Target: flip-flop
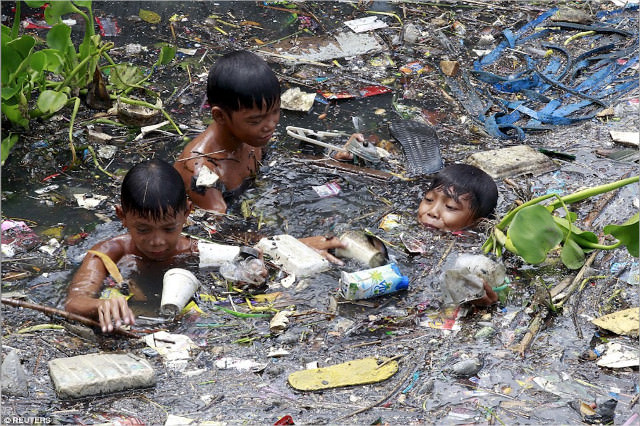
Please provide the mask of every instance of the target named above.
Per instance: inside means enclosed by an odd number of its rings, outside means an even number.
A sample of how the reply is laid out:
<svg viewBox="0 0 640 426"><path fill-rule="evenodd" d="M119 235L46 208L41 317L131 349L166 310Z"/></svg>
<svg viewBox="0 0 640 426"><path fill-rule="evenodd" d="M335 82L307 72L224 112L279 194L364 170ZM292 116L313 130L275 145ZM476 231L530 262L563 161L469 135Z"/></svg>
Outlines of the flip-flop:
<svg viewBox="0 0 640 426"><path fill-rule="evenodd" d="M434 128L426 124L410 120L400 120L391 123L390 128L391 133L398 141L402 145L407 161L406 168L408 177L412 177L434 173L441 169L444 164L441 156L438 136Z"/></svg>

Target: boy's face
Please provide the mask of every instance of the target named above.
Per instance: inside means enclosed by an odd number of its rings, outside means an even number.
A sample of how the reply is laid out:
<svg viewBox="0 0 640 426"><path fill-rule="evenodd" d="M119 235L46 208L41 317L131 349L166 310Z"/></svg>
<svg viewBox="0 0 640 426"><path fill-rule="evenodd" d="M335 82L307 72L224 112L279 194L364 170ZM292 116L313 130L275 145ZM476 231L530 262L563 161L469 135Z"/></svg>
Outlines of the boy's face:
<svg viewBox="0 0 640 426"><path fill-rule="evenodd" d="M469 195L462 195L458 197L458 201L446 195L442 189L438 188L427 192L419 206L418 211L418 221L422 224L430 228L446 231L457 231L469 227L475 223L476 219L471 209L471 204L469 199Z"/></svg>
<svg viewBox="0 0 640 426"><path fill-rule="evenodd" d="M269 110L265 108L241 108L240 110L232 112L228 117L230 130L237 139L251 146L260 148L266 146L272 137L280 118L280 103L278 102Z"/></svg>
<svg viewBox="0 0 640 426"><path fill-rule="evenodd" d="M133 243L141 255L151 260L161 261L166 260L176 255L179 239L190 210L189 208L184 212L180 212L173 216L169 214L159 220L155 220L148 217L145 217L129 212L125 214L118 205L116 212L124 227L127 228Z"/></svg>

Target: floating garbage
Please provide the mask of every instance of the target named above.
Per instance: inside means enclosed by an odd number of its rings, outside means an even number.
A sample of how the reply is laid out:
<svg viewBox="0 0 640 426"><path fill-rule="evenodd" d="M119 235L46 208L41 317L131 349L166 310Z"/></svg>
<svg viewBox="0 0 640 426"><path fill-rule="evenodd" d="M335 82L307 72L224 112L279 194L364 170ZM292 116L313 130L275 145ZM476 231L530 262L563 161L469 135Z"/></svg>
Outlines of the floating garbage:
<svg viewBox="0 0 640 426"><path fill-rule="evenodd" d="M388 255L386 247L382 241L375 236L367 234L362 231L349 231L340 236L340 240L347 248L338 248L334 251L336 256L342 258L349 258L354 259L367 266L373 268L381 266L388 262Z"/></svg>
<svg viewBox="0 0 640 426"><path fill-rule="evenodd" d="M200 283L193 273L185 269L179 268L171 268L164 274L161 304L160 310L162 314L173 316L177 315L187 304L199 287Z"/></svg>
<svg viewBox="0 0 640 426"><path fill-rule="evenodd" d="M406 167L408 176L413 177L426 174L434 173L441 169L444 165L440 151L440 143L436 132L434 128L426 124L410 120L393 121L390 126L390 131L394 138L396 138L402 146L407 162Z"/></svg>
<svg viewBox="0 0 640 426"><path fill-rule="evenodd" d="M383 359L379 360L376 358L364 358L322 368L303 370L294 372L289 375L288 380L289 384L295 389L305 391L312 391L347 386L360 385L380 382L386 380L394 375L398 370L398 363L394 360L387 362Z"/></svg>
<svg viewBox="0 0 640 426"><path fill-rule="evenodd" d="M600 317L592 320L593 324L599 327L610 331L617 334L626 335L635 337L638 336L640 325L640 308L630 308Z"/></svg>
<svg viewBox="0 0 640 426"><path fill-rule="evenodd" d="M281 96L281 108L284 109L296 111L309 112L312 108L317 94L314 92L309 93L301 91L298 87L287 89Z"/></svg>
<svg viewBox="0 0 640 426"><path fill-rule="evenodd" d="M340 282L342 295L348 300L354 300L370 298L392 293L399 291L408 289L409 285L409 278L401 274L396 263L392 263L387 265L365 270L350 273L342 270Z"/></svg>
<svg viewBox="0 0 640 426"><path fill-rule="evenodd" d="M153 386L156 381L156 376L153 368L147 361L132 354L90 354L64 358L59 358L49 361L49 372L55 388L60 398L77 398L92 395L108 393L137 388Z"/></svg>
<svg viewBox="0 0 640 426"><path fill-rule="evenodd" d="M199 259L199 268L204 269L202 268L220 267L224 262L232 261L240 253L240 246L227 245L204 241L200 240L198 243Z"/></svg>
<svg viewBox="0 0 640 426"><path fill-rule="evenodd" d="M534 175L538 175L552 171L557 169L558 167L550 158L527 145L518 145L505 148L474 153L467 158L466 163L478 167L495 179L501 179L507 177L513 177L529 173Z"/></svg>
<svg viewBox="0 0 640 426"><path fill-rule="evenodd" d="M360 33L376 29L385 28L389 26L385 22L381 20L376 16L369 16L361 18L344 22L344 24L350 28L356 33Z"/></svg>
<svg viewBox="0 0 640 426"><path fill-rule="evenodd" d="M444 295L445 303L452 303L457 305L479 299L487 295L484 286L485 281L491 287L501 286L505 279L505 267L483 255L461 254L455 261L451 267L446 268L441 276L441 287Z"/></svg>
<svg viewBox="0 0 640 426"><path fill-rule="evenodd" d="M256 246L263 251L264 255L270 256L275 263L280 266L289 274L294 274L298 277L306 277L329 269L331 264L321 255L313 249L290 235L283 234L275 236L261 239Z"/></svg>
<svg viewBox="0 0 640 426"><path fill-rule="evenodd" d="M108 198L107 196L89 193L84 193L82 194L73 194L79 207L91 210L97 208L102 202Z"/></svg>
<svg viewBox="0 0 640 426"><path fill-rule="evenodd" d="M339 184L334 181L327 183L323 185L312 186L313 190L316 192L319 197L324 198L338 195L341 189Z"/></svg>
<svg viewBox="0 0 640 426"><path fill-rule="evenodd" d="M165 331L161 331L148 335L144 338L146 345L157 351L166 363L167 367L173 370L182 371L186 368L188 362L191 358L191 351L198 348L191 338L185 335L169 333Z"/></svg>

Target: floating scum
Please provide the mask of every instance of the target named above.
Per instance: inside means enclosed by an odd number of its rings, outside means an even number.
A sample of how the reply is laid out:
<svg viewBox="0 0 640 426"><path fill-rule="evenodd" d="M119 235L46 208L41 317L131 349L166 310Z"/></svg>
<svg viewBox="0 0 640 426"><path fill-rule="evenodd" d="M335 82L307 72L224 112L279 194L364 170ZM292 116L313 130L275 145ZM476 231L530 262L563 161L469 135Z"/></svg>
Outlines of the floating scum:
<svg viewBox="0 0 640 426"><path fill-rule="evenodd" d="M504 39L490 52L475 62L473 70L463 72L458 80L447 78L447 83L473 118L482 123L491 137L524 140L526 131L549 129L556 125L567 125L594 118L602 109L607 108L626 93L638 87L638 4L620 9L596 13L596 23L587 25L570 22L552 21L559 8L550 9L515 31L508 29L503 31ZM513 58L510 52L516 53L523 62L517 71L504 75L498 73L507 67L507 60ZM581 49L574 46L581 39Z"/></svg>

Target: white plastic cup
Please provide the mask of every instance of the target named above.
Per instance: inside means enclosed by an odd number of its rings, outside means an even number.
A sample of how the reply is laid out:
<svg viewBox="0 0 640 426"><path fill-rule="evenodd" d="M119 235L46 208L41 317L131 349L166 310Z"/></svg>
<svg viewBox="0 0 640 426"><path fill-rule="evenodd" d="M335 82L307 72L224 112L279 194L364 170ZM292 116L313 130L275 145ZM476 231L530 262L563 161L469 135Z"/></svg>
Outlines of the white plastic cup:
<svg viewBox="0 0 640 426"><path fill-rule="evenodd" d="M193 273L187 270L180 268L173 268L166 272L163 279L163 287L160 312L164 315L176 315L184 308L198 288L200 283Z"/></svg>

